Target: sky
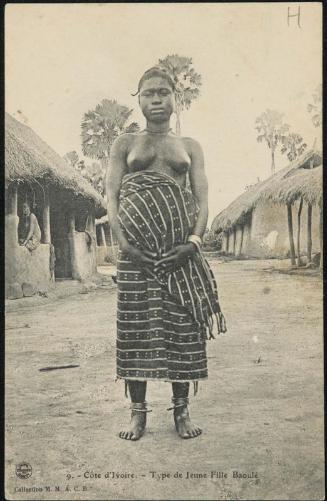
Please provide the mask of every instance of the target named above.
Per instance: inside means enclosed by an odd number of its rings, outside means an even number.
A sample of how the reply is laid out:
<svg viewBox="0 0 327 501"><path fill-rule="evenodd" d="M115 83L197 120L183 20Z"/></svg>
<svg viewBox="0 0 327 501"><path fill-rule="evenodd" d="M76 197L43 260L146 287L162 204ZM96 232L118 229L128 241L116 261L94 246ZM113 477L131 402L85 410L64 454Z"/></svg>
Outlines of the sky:
<svg viewBox="0 0 327 501"><path fill-rule="evenodd" d="M5 11L5 97L6 111L16 116L19 109L36 133L61 155L74 149L81 155L80 125L84 112L93 109L104 98L115 99L121 104L133 109L132 119L144 127L144 119L138 108L137 98L130 95L137 90L138 81L143 72L169 53L192 57L194 69L203 76L200 97L181 116L182 135L193 137L200 142L204 151L206 172L209 184L209 221L245 190L245 186L270 176L270 151L265 143L259 144L256 140L255 118L268 108L284 113L284 118L294 132L300 133L310 148L317 136L318 147L321 143L321 131L314 128L306 105L312 101L312 93L322 81L322 5L318 3L259 3L242 3L90 4L7 4ZM276 154L277 171L288 163L284 155ZM300 5L300 28L296 17L288 18L288 5L292 14L296 14Z"/></svg>

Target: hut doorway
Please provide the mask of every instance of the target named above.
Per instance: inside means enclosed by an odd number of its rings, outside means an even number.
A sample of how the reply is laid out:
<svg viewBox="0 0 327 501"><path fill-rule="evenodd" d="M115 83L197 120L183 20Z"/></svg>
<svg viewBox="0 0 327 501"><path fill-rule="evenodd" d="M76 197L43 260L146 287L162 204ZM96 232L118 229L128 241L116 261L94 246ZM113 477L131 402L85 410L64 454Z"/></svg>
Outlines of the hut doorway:
<svg viewBox="0 0 327 501"><path fill-rule="evenodd" d="M54 271L55 279L72 279L71 253L68 235L69 235L69 212L61 193L57 192L56 194L52 194L52 199L50 215L51 225L51 241L54 247L55 255L55 267Z"/></svg>

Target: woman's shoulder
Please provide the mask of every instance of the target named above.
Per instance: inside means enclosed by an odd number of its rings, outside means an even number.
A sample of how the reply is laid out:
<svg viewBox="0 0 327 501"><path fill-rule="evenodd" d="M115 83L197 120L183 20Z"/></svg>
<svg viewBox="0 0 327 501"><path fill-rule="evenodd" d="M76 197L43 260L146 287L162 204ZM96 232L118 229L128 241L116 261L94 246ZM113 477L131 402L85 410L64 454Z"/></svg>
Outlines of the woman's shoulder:
<svg viewBox="0 0 327 501"><path fill-rule="evenodd" d="M138 134L137 133L127 132L125 133L123 133L117 137L113 143L113 146L116 148L122 148L129 147L134 141Z"/></svg>
<svg viewBox="0 0 327 501"><path fill-rule="evenodd" d="M187 136L184 136L180 138L183 142L187 150L191 152L195 152L202 151L202 148L199 142L195 139L191 137Z"/></svg>

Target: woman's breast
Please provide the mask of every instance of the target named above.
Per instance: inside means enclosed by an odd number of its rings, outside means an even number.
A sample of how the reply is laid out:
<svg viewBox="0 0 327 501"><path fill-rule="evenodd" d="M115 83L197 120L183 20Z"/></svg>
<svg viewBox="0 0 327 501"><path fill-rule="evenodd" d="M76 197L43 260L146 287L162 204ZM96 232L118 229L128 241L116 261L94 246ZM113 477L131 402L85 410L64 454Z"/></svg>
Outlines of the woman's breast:
<svg viewBox="0 0 327 501"><path fill-rule="evenodd" d="M184 155L180 154L178 156L172 157L167 159L167 165L177 173L180 174L186 173L190 167L191 163L190 157L186 154L186 151Z"/></svg>
<svg viewBox="0 0 327 501"><path fill-rule="evenodd" d="M191 164L191 159L185 150L181 148L178 149L174 148L160 148L156 149L152 147L145 149L138 149L136 148L129 153L127 157L127 164L129 171L133 172L150 169L164 171L165 169L176 172L178 174L186 173Z"/></svg>
<svg viewBox="0 0 327 501"><path fill-rule="evenodd" d="M155 160L156 156L154 152L148 151L150 152L143 152L131 151L127 157L127 164L129 171L134 172L147 169L152 165Z"/></svg>

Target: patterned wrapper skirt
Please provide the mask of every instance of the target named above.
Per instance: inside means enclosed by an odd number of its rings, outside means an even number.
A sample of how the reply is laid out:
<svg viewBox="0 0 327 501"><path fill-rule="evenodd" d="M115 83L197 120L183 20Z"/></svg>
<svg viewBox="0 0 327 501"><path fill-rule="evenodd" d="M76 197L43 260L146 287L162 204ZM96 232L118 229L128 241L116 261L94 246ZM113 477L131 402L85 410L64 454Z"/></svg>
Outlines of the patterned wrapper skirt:
<svg viewBox="0 0 327 501"><path fill-rule="evenodd" d="M153 270L133 264L127 255L119 250L117 266L118 302L117 325L117 377L127 380L159 380L178 382L198 381L207 377L206 339L213 336L213 318L217 319L218 333L225 330L221 328L222 314L219 307L216 283L208 264L199 251L189 261L171 273L154 274ZM131 244L141 249L147 249L156 253L158 258L173 247L186 242L196 222L198 208L192 193L178 185L174 179L166 175L151 170L125 176L121 187L118 219L126 237Z"/></svg>

